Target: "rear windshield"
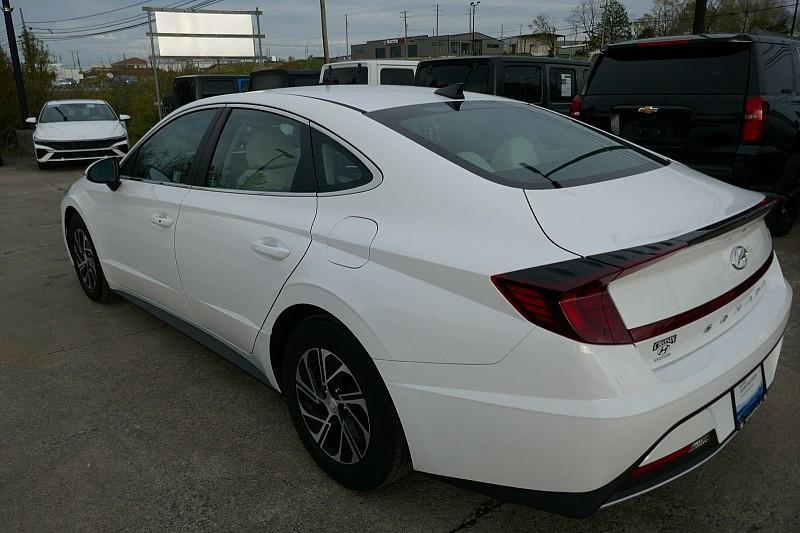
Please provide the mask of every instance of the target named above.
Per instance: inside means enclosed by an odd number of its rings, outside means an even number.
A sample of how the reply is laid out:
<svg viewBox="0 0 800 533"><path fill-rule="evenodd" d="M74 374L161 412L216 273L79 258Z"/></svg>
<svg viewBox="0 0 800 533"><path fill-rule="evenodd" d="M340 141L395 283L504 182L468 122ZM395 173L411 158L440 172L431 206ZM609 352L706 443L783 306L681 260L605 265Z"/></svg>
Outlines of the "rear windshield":
<svg viewBox="0 0 800 533"><path fill-rule="evenodd" d="M527 189L559 188L594 183L653 170L664 165L665 161L568 118L524 103L492 101L462 101L425 104L394 108L368 113L370 117L464 168L490 180L507 185Z"/></svg>
<svg viewBox="0 0 800 533"><path fill-rule="evenodd" d="M355 84L368 84L368 67L364 65L359 65L354 67L342 67L334 68L330 67L325 69L322 84L340 85Z"/></svg>
<svg viewBox="0 0 800 533"><path fill-rule="evenodd" d="M488 94L490 90L489 81L489 67L487 63L475 61L465 62L436 62L420 65L416 76L415 85L429 87L444 87L457 83L464 83L464 90Z"/></svg>
<svg viewBox="0 0 800 533"><path fill-rule="evenodd" d="M610 50L602 58L589 82L586 95L624 94L646 95L650 94L744 94L746 90L749 64L749 48L745 45L727 44L723 46L708 45L698 46L672 45Z"/></svg>

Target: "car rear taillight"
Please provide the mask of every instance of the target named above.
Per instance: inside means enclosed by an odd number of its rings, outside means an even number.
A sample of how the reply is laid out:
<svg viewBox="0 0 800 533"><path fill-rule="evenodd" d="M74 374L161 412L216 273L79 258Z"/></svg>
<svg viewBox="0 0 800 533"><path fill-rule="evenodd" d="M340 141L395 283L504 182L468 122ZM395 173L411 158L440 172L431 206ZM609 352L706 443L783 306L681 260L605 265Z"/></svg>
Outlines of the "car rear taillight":
<svg viewBox="0 0 800 533"><path fill-rule="evenodd" d="M609 283L624 273L631 273L687 246L684 241L664 241L664 242L591 257L579 258L558 263L491 276L492 282L513 307L527 320L541 327L577 341L595 344L630 344L637 341L626 326L608 291Z"/></svg>
<svg viewBox="0 0 800 533"><path fill-rule="evenodd" d="M741 135L741 141L748 143L757 142L762 139L766 126L766 122L769 112L769 106L768 102L758 95L748 96L745 101L743 121Z"/></svg>
<svg viewBox="0 0 800 533"><path fill-rule="evenodd" d="M579 118L581 114L582 98L580 95L576 95L573 99L571 103L570 110L570 116L574 118Z"/></svg>
<svg viewBox="0 0 800 533"><path fill-rule="evenodd" d="M517 311L529 321L551 331L572 339L593 344L629 344L633 342L623 321L607 290L608 284L622 272L621 268L584 258L542 267L529 269L492 276L492 282Z"/></svg>

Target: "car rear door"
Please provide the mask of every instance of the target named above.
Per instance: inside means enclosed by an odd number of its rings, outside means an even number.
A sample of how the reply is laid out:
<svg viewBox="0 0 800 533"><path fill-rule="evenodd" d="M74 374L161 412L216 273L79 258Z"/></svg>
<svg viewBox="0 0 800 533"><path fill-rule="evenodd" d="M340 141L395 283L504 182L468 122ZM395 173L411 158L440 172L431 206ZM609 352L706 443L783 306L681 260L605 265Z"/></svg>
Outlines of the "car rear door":
<svg viewBox="0 0 800 533"><path fill-rule="evenodd" d="M183 201L175 238L178 269L196 323L243 352L251 353L258 332L283 285L308 249L311 239L311 226L317 211L316 184L308 123L296 117L276 111L267 112L255 107L241 107L228 110L217 127L217 142L210 144L200 168L205 170Z"/></svg>
<svg viewBox="0 0 800 533"><path fill-rule="evenodd" d="M732 175L735 156L739 143L745 98L749 88L750 42L727 42L707 44L688 44L684 39L672 42L657 42L643 46L611 47L600 57L584 92L580 115L581 120L673 158L715 176L724 177Z"/></svg>

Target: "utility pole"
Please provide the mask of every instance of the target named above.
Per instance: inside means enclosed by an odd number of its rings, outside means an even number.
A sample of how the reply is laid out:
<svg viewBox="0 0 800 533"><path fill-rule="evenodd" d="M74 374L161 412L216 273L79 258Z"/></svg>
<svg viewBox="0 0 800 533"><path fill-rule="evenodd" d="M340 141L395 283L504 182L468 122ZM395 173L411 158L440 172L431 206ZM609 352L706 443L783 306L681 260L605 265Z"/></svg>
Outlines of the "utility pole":
<svg viewBox="0 0 800 533"><path fill-rule="evenodd" d="M436 12L436 19L435 36L439 37L439 5L438 2L435 6Z"/></svg>
<svg viewBox="0 0 800 533"><path fill-rule="evenodd" d="M151 8L146 7L142 9L147 12L149 36L150 36L151 62L153 70L156 101L156 108L157 106L159 121L162 117L162 104L160 96L160 89L158 77L158 69L154 45L152 18L152 13Z"/></svg>
<svg viewBox="0 0 800 533"><path fill-rule="evenodd" d="M707 7L707 0L696 0L695 5L694 17L693 22L693 34L699 34L704 33L705 29L705 19Z"/></svg>
<svg viewBox="0 0 800 533"><path fill-rule="evenodd" d="M745 6L743 22L741 31L746 33L747 29L747 25L749 13L749 0L747 0Z"/></svg>
<svg viewBox="0 0 800 533"><path fill-rule="evenodd" d="M605 0L604 5L602 19L601 37L600 48L602 49L605 42L606 31L607 15L608 4L608 0Z"/></svg>
<svg viewBox="0 0 800 533"><path fill-rule="evenodd" d="M78 69L79 73L82 72L82 68L80 63L79 50L77 50L75 51L78 65Z"/></svg>
<svg viewBox="0 0 800 533"><path fill-rule="evenodd" d="M28 108L26 95L22 75L12 15L13 8L10 7L10 0L2 0L2 9L5 21L6 31L9 43L9 52L11 57L21 121L23 129L25 126L25 121L28 116Z"/></svg>
<svg viewBox="0 0 800 533"><path fill-rule="evenodd" d="M480 4L480 0L476 1L470 2L471 12L471 54L475 56L475 41L474 37L475 31L475 20L477 5Z"/></svg>
<svg viewBox="0 0 800 533"><path fill-rule="evenodd" d="M349 26L348 15L349 14L345 13L345 20L346 42L346 49L345 58L348 59L350 58L349 31Z"/></svg>
<svg viewBox="0 0 800 533"><path fill-rule="evenodd" d="M327 25L326 14L325 0L320 0L320 6L321 24L323 45L323 49L324 61L326 64L330 62L328 43Z"/></svg>
<svg viewBox="0 0 800 533"><path fill-rule="evenodd" d="M791 28L790 35L793 36L795 31L795 25L797 17L798 7L798 3L800 3L800 0L796 0L794 11Z"/></svg>
<svg viewBox="0 0 800 533"><path fill-rule="evenodd" d="M404 25L404 40L403 44L405 48L405 53L403 53L403 57L408 57L408 34L407 13L405 10L401 12L403 17Z"/></svg>

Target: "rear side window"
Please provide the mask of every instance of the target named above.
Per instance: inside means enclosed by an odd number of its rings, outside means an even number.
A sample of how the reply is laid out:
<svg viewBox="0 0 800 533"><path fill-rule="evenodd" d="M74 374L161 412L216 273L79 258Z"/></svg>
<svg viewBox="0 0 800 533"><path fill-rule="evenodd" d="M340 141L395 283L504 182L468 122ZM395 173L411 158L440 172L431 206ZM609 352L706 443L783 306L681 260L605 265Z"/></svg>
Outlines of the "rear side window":
<svg viewBox="0 0 800 533"><path fill-rule="evenodd" d="M380 72L380 85L413 85L414 79L414 72L412 69L404 68L383 68Z"/></svg>
<svg viewBox="0 0 800 533"><path fill-rule="evenodd" d="M468 101L444 102L401 107L372 112L367 115L456 164L487 179L510 186L528 189L561 188L599 182L649 171L663 166L667 162L558 114L529 105L504 101Z"/></svg>
<svg viewBox="0 0 800 533"><path fill-rule="evenodd" d="M698 46L672 45L625 49L612 49L602 56L589 83L586 94L591 95L618 94L646 95L653 94L742 94L746 92L749 64L749 46L740 44L727 44L723 46L711 45Z"/></svg>
<svg viewBox="0 0 800 533"><path fill-rule="evenodd" d="M577 91L577 83L575 71L574 69L551 67L549 70L549 97L551 102L570 102Z"/></svg>
<svg viewBox="0 0 800 533"><path fill-rule="evenodd" d="M201 87L201 97L203 98L225 94L235 93L234 80L203 80Z"/></svg>
<svg viewBox="0 0 800 533"><path fill-rule="evenodd" d="M465 83L464 90L488 94L490 90L489 83L489 65L484 62L470 62L442 63L435 62L419 67L415 85L429 87L444 87L456 83Z"/></svg>
<svg viewBox="0 0 800 533"><path fill-rule="evenodd" d="M327 68L323 75L323 84L339 85L358 84L368 84L368 67L365 65L357 65L359 66L349 67Z"/></svg>
<svg viewBox="0 0 800 533"><path fill-rule="evenodd" d="M512 66L504 67L503 74L503 95L506 97L530 103L541 103L542 99L542 69L538 66Z"/></svg>
<svg viewBox="0 0 800 533"><path fill-rule="evenodd" d="M266 90L280 88L286 86L285 75L281 72L275 72L271 73L254 73L251 78L252 80L250 90L256 91L257 90Z"/></svg>
<svg viewBox="0 0 800 533"><path fill-rule="evenodd" d="M767 94L791 94L794 89L794 78L793 61L790 47L785 45L781 45L766 43L758 45L758 55L763 74L763 83L762 81L763 92Z"/></svg>
<svg viewBox="0 0 800 533"><path fill-rule="evenodd" d="M342 191L359 187L368 184L373 178L372 173L355 155L339 143L319 131L314 130L312 134L312 140L314 147L314 155L318 186L319 192L329 192Z"/></svg>

